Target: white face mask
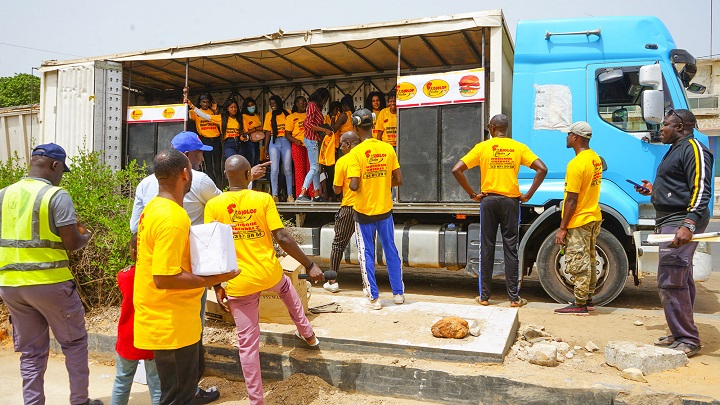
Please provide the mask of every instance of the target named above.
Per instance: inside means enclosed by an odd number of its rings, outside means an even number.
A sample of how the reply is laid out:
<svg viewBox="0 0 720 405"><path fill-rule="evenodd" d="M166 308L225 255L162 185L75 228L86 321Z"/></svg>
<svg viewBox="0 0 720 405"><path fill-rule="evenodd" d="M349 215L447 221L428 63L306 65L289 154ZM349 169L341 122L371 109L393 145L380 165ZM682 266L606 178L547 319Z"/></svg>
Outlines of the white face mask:
<svg viewBox="0 0 720 405"><path fill-rule="evenodd" d="M247 108L248 112L252 114L253 113L255 113L256 109L256 107L254 106L250 106L248 107Z"/></svg>

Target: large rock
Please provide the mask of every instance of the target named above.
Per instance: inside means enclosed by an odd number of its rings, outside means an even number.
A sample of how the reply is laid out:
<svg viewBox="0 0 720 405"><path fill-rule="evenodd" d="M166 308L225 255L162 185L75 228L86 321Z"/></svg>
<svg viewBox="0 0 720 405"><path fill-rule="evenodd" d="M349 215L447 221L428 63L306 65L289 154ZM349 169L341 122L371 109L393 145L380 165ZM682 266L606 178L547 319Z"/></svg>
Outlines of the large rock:
<svg viewBox="0 0 720 405"><path fill-rule="evenodd" d="M446 317L436 322L431 329L433 336L440 338L450 338L461 339L467 336L469 329L468 322L462 318L456 317Z"/></svg>
<svg viewBox="0 0 720 405"><path fill-rule="evenodd" d="M543 366L554 367L558 365L558 361L557 359L558 353L556 347L550 344L544 343L537 343L527 349L528 358L530 363L539 365Z"/></svg>
<svg viewBox="0 0 720 405"><path fill-rule="evenodd" d="M656 372L673 369L687 365L689 361L687 357L683 352L667 348L663 348L635 342L619 341L611 341L606 345L604 353L606 363L620 370L631 368L636 368L642 371L644 375Z"/></svg>
<svg viewBox="0 0 720 405"><path fill-rule="evenodd" d="M522 326L519 332L522 337L529 341L534 338L547 337L551 337L551 334L550 334L544 330L544 326L531 324Z"/></svg>

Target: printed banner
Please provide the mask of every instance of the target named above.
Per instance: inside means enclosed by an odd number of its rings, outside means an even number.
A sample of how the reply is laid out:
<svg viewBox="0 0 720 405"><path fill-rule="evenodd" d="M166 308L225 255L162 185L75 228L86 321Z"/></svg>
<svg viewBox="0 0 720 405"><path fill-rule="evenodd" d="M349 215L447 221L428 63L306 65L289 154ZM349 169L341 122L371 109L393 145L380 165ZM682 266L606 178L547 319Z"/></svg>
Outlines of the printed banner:
<svg viewBox="0 0 720 405"><path fill-rule="evenodd" d="M468 70L431 74L404 76L399 76L397 80L397 108L405 108L463 103L485 102L485 89L484 68L477 68Z"/></svg>
<svg viewBox="0 0 720 405"><path fill-rule="evenodd" d="M188 112L186 104L172 104L170 105L144 106L132 106L128 107L127 116L127 120L128 124L139 123L170 122L181 122L186 119Z"/></svg>

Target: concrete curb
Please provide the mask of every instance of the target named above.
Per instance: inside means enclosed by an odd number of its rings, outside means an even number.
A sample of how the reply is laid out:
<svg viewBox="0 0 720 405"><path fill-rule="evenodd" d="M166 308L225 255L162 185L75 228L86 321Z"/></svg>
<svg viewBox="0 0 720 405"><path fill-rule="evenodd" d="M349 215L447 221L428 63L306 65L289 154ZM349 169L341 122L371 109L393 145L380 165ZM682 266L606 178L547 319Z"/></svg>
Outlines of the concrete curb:
<svg viewBox="0 0 720 405"><path fill-rule="evenodd" d="M596 385L592 387L574 388L549 387L521 382L504 377L484 375L461 375L438 370L426 370L406 366L377 364L356 360L343 360L331 355L332 351L325 347L324 354L321 350L307 349L298 339L292 340L285 334L277 334L272 338L269 333L262 338L268 344L261 348L261 365L263 378L281 380L295 373L301 373L318 376L328 383L342 390L369 394L449 403L466 404L488 403L499 404L514 404L581 403L585 405L604 404L633 404L638 402L626 400L628 387ZM210 374L234 380L242 380L237 350L231 347L211 345L206 347L206 369ZM115 336L90 333L88 341L89 351L96 354L115 356ZM705 397L686 396L681 398L684 405L720 405L720 401ZM648 390L642 393L643 398L650 399L673 395ZM53 338L50 346L53 352L60 353L60 347ZM363 352L371 353L371 347Z"/></svg>

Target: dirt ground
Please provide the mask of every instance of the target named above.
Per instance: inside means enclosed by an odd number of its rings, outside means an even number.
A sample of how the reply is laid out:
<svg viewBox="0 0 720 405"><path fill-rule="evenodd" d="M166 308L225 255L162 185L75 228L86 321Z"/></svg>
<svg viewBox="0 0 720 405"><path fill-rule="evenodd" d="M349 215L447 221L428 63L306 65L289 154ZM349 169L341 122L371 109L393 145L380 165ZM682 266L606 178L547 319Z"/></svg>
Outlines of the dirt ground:
<svg viewBox="0 0 720 405"><path fill-rule="evenodd" d="M551 310L558 307L542 290L537 281L531 278L524 281L522 295L531 302L519 312L521 326L528 324L542 325L550 334L572 346L582 346L573 359L567 359L557 367L551 368L533 365L519 359L511 352L502 365L449 363L351 354L336 354L338 356L382 364L406 365L422 369L435 368L452 372L502 376L521 381L549 386L568 387L582 385L626 386L720 398L720 273L714 273L708 282L698 283L695 313L703 344L702 353L691 359L688 367L649 375L647 384L632 382L622 378L619 371L605 364L602 349L611 340L621 340L650 343L667 332L653 276L647 274L639 288L631 285L608 307L599 308L590 317L562 316L554 315ZM264 383L267 403L348 404L362 403L375 404L412 404L420 402L370 396L340 391L316 377L298 374L281 381ZM474 305L474 298L477 294L477 278L444 270L407 269L404 276L408 300ZM226 404L245 403L247 395L243 383L208 376L201 384L206 387L215 385L220 389ZM109 334L115 333L118 314L118 308L108 308L87 314L89 331ZM205 343L237 346L235 331L232 325L208 321L205 333ZM341 295L362 297L359 271L351 265L340 274ZM505 284L497 280L493 285L494 295L490 305L509 306L502 299ZM310 306L331 301L334 295L314 287ZM379 269L378 278L382 299L392 299L386 273ZM601 348L600 352L588 353L583 347L591 341ZM337 322L346 322L349 329L358 323L351 317L338 317ZM11 347L6 343L1 355L11 355ZM0 374L0 385L5 386L7 376ZM4 307L0 306L0 322L2 322Z"/></svg>

